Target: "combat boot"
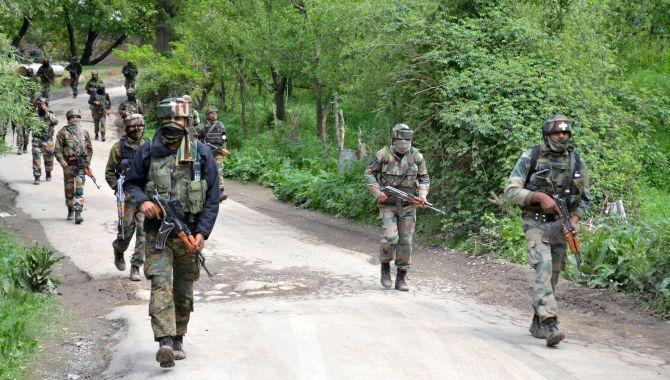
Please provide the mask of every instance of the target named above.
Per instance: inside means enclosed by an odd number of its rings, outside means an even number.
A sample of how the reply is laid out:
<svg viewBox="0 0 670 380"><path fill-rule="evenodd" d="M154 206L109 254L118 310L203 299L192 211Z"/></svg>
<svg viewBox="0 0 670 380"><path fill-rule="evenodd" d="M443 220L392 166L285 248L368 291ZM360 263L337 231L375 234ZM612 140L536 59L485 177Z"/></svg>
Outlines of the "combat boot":
<svg viewBox="0 0 670 380"><path fill-rule="evenodd" d="M33 184L35 185L39 185L40 183L40 176L36 176L35 175Z"/></svg>
<svg viewBox="0 0 670 380"><path fill-rule="evenodd" d="M381 266L381 283L384 288L390 289L392 285L392 281L390 271L390 263L382 263Z"/></svg>
<svg viewBox="0 0 670 380"><path fill-rule="evenodd" d="M68 208L67 220L73 220L74 218L74 210L72 208Z"/></svg>
<svg viewBox="0 0 670 380"><path fill-rule="evenodd" d="M156 354L156 361L160 362L160 367L164 368L175 367L174 358L174 352L172 347L173 341L169 335L165 337L159 338L159 348Z"/></svg>
<svg viewBox="0 0 670 380"><path fill-rule="evenodd" d="M107 141L105 139L105 134L103 134L105 133L101 134L101 141L103 142Z"/></svg>
<svg viewBox="0 0 670 380"><path fill-rule="evenodd" d="M537 314L534 314L532 322L529 331L531 335L539 339L546 339L546 337L545 330L540 326L539 317Z"/></svg>
<svg viewBox="0 0 670 380"><path fill-rule="evenodd" d="M554 317L550 317L541 322L541 327L546 336L546 343L548 347L553 347L559 344L565 338L565 334L559 331L558 326L558 320Z"/></svg>
<svg viewBox="0 0 670 380"><path fill-rule="evenodd" d="M100 139L99 138L99 135L96 131L94 138L96 140Z"/></svg>
<svg viewBox="0 0 670 380"><path fill-rule="evenodd" d="M139 267L134 265L131 265L131 267L129 279L132 281L141 281L141 278L139 272Z"/></svg>
<svg viewBox="0 0 670 380"><path fill-rule="evenodd" d="M75 224L81 224L83 222L82 211L80 210L76 210L75 213Z"/></svg>
<svg viewBox="0 0 670 380"><path fill-rule="evenodd" d="M219 202L221 202L227 199L229 197L225 194L221 193L219 198Z"/></svg>
<svg viewBox="0 0 670 380"><path fill-rule="evenodd" d="M18 155L22 155L22 151L21 148L18 148L16 154Z"/></svg>
<svg viewBox="0 0 670 380"><path fill-rule="evenodd" d="M47 172L46 175L46 181L51 181L52 177L51 172Z"/></svg>
<svg viewBox="0 0 670 380"><path fill-rule="evenodd" d="M183 335L178 335L173 338L173 344L174 360L182 360L186 358L185 351L184 353L183 346Z"/></svg>
<svg viewBox="0 0 670 380"><path fill-rule="evenodd" d="M395 285L395 289L401 291L409 291L409 288L405 280L406 274L406 270L398 269L397 272L396 280Z"/></svg>
<svg viewBox="0 0 670 380"><path fill-rule="evenodd" d="M114 254L115 258L114 263L118 271L124 271L126 267L125 261L124 258L124 253L122 252L115 251ZM132 274L132 269L131 271L131 276Z"/></svg>

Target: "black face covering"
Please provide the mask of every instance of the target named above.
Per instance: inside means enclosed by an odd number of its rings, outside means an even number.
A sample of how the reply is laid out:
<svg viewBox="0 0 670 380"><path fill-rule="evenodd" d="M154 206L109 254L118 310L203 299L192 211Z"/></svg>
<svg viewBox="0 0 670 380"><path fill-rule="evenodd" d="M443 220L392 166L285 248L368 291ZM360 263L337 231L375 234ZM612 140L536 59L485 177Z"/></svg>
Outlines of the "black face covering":
<svg viewBox="0 0 670 380"><path fill-rule="evenodd" d="M182 127L177 124L173 122L168 122L161 125L161 138L163 143L167 145L172 145L179 142L185 135L186 131Z"/></svg>
<svg viewBox="0 0 670 380"><path fill-rule="evenodd" d="M144 128L135 126L135 127L130 128L126 128L126 135L130 141L135 142L139 141L142 137L144 132Z"/></svg>
<svg viewBox="0 0 670 380"><path fill-rule="evenodd" d="M96 90L97 94L101 95L105 93L104 89L100 88L99 88Z"/></svg>

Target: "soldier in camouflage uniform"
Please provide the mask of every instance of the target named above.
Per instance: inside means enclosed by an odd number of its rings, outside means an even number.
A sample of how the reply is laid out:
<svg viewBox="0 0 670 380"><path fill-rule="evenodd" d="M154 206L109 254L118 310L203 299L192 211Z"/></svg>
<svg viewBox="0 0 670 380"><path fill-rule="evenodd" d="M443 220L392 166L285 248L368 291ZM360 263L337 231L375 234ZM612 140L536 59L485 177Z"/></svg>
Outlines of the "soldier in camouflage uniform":
<svg viewBox="0 0 670 380"><path fill-rule="evenodd" d="M577 222L585 213L590 201L586 166L581 158L569 143L572 131L571 123L564 115L554 115L542 125L543 143L523 153L511 173L504 193L506 199L520 206L522 210L522 224L528 246L528 259L536 274L533 301L534 315L530 329L531 334L537 338L546 339L547 346L555 346L566 337L558 328L558 307L555 297L556 287L560 274L565 268L567 262L566 249L566 242L562 236L547 243L543 242L543 235L556 219L560 213L553 196L554 190L551 181L555 182L557 191L561 197L568 193L566 199L572 223L577 227Z"/></svg>
<svg viewBox="0 0 670 380"><path fill-rule="evenodd" d="M192 103L192 98L188 95L183 95L182 98L183 99L189 104L190 109L188 119L189 117L189 122L190 128L193 132L201 128L201 122L200 120L198 111L193 108Z"/></svg>
<svg viewBox="0 0 670 380"><path fill-rule="evenodd" d="M217 120L217 111L216 107L209 107L206 113L206 121L194 130L195 136L212 150L219 174L220 198L220 202L228 198L224 191L223 179L224 173L224 157L229 154L227 147L227 138L225 126Z"/></svg>
<svg viewBox="0 0 670 380"><path fill-rule="evenodd" d="M57 119L53 112L49 112L47 98L40 98L37 103L39 108L37 109L38 115L42 122L38 129L34 130L32 134L32 145L33 167L34 184L39 186L41 174L41 161L44 160L44 164L46 176L46 181L50 181L52 177L51 173L53 169L54 149L54 143L53 139L55 126L58 124Z"/></svg>
<svg viewBox="0 0 670 380"><path fill-rule="evenodd" d="M122 73L125 79L124 82L124 86L127 90L131 88L135 88L135 81L138 74L138 70L135 64L129 61L128 60L127 64L122 67Z"/></svg>
<svg viewBox="0 0 670 380"><path fill-rule="evenodd" d="M83 222L82 214L84 202L84 188L86 175L92 176L93 174L89 166L91 161L93 152L91 140L87 130L80 125L82 112L78 109L70 109L66 114L68 124L59 130L57 135L55 152L56 158L62 167L64 174L64 182L65 202L68 209L67 220L75 220L76 225Z"/></svg>
<svg viewBox="0 0 670 380"><path fill-rule="evenodd" d="M40 80L42 87L42 96L48 99L50 96L50 87L54 84L55 76L53 69L50 64L50 58L45 58L42 65L39 68L36 75Z"/></svg>
<svg viewBox="0 0 670 380"><path fill-rule="evenodd" d="M104 83L99 77L98 72L91 72L91 79L86 83L85 88L87 94L91 95L95 94L96 91L99 86L104 85Z"/></svg>
<svg viewBox="0 0 670 380"><path fill-rule="evenodd" d="M111 108L111 101L109 96L105 91L104 85L99 85L95 93L91 95L88 101L94 122L95 128L95 139L98 140L99 133L100 135L101 141L105 142L106 124L106 119Z"/></svg>
<svg viewBox="0 0 670 380"><path fill-rule="evenodd" d="M397 270L395 289L403 291L409 290L406 280L406 272L410 269L412 246L412 240L416 222L416 209L427 203L427 198L430 182L427 168L423 156L418 149L411 147L411 140L414 134L406 124L398 124L392 128L392 144L377 152L373 160L365 171L364 178L371 193L377 200L382 227L380 252L381 272L381 283L386 288L390 288L392 284L390 272L390 262L395 258L395 263ZM408 203L389 198L381 189L385 186L392 186L415 196L416 202Z"/></svg>
<svg viewBox="0 0 670 380"><path fill-rule="evenodd" d="M206 146L192 139L188 121L189 105L181 98L168 98L159 103L157 110L160 126L151 142L143 144L132 162L123 187L133 198L145 217L144 227L146 234L146 254L144 270L145 276L152 281L149 310L154 336L159 343L156 359L162 367L173 367L175 359L184 359L183 337L187 332L187 327L193 307L193 284L199 277L199 263L173 231L168 237L164 250L156 249L157 234L161 223L161 210L149 197L157 191L167 200L180 202L185 212L184 220L194 235L196 244L201 251L215 223L219 207L219 193L217 169L212 154Z"/></svg>
<svg viewBox="0 0 670 380"><path fill-rule="evenodd" d="M128 88L126 92L127 94L127 100L121 103L118 108L118 113L121 117L124 123L128 115L133 114L139 114L144 115L144 110L143 105L140 100L135 97L135 88Z"/></svg>
<svg viewBox="0 0 670 380"><path fill-rule="evenodd" d="M73 94L73 98L76 98L78 94L78 88L79 78L82 72L82 66L79 62L79 58L77 56L73 56L70 63L64 69L70 73L70 85Z"/></svg>
<svg viewBox="0 0 670 380"><path fill-rule="evenodd" d="M126 191L124 203L123 235L117 234L117 239L112 243L115 257L115 266L120 271L125 271L124 253L130 244L131 238L135 233L135 244L134 253L131 259L131 268L129 278L133 281L140 281L139 268L144 264L145 246L145 234L143 228L144 216L137 207L132 197ZM125 120L125 135L112 146L106 167L105 176L106 181L116 194L119 190L117 184L119 178L125 177L135 154L141 145L145 127L143 115L138 114L129 114Z"/></svg>

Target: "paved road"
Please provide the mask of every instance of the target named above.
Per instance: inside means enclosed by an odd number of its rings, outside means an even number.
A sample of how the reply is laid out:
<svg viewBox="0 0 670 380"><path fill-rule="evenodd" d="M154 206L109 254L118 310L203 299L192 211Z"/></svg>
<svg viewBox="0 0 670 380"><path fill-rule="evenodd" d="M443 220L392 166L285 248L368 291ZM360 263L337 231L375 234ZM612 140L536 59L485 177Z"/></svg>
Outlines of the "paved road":
<svg viewBox="0 0 670 380"><path fill-rule="evenodd" d="M109 366L100 377L111 378L220 379L224 378L285 379L341 378L400 379L411 378L434 379L456 378L461 379L647 379L670 378L670 367L660 360L634 352L585 342L571 336L556 349L550 349L527 333L528 317L509 309L478 304L453 291L450 284L416 287L409 293L381 290L378 284L378 267L367 253L338 247L236 202L234 193L222 206L218 221L205 251L209 264L217 274L212 281L203 276L198 283L198 297L184 345L189 358L170 370L160 369L153 358L157 345L152 339L146 302L147 290L138 292L136 304L116 307L108 318L126 320L126 325L118 334L119 343L111 349ZM94 278L127 277L112 266L111 242L115 236L115 199L106 184L100 192L87 181L84 223L78 226L66 221L61 169L56 165L53 182L32 185L30 156L10 154L0 158L0 179L20 193L16 205L42 224L53 247L71 258L74 264ZM95 140L92 167L102 185L104 167L115 133L109 133L106 144ZM88 113L85 98L54 100L52 106L64 125L64 110L76 106ZM123 87L109 88L115 105L122 99ZM93 128L89 117L83 123L91 133Z"/></svg>

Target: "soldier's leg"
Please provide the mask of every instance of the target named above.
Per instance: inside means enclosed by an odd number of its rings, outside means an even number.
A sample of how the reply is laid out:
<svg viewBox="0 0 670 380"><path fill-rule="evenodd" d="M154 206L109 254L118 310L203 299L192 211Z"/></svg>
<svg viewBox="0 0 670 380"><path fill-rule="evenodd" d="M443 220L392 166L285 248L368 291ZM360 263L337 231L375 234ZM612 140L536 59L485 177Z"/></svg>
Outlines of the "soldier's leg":
<svg viewBox="0 0 670 380"><path fill-rule="evenodd" d="M551 244L552 262L552 273L551 284L555 297L558 293L557 288L557 284L560 277L560 273L565 270L567 262L567 256L566 251L567 245L564 243Z"/></svg>
<svg viewBox="0 0 670 380"><path fill-rule="evenodd" d="M123 227L124 233L122 238L119 238L118 233L116 239L114 240L113 245L114 251L120 253L124 253L127 249L133 236L135 224L134 223L134 218L135 206L133 201L126 200L124 205L125 211L123 221Z"/></svg>
<svg viewBox="0 0 670 380"><path fill-rule="evenodd" d="M46 84L42 84L42 96L43 96L48 99L50 98L50 84L48 83L44 83Z"/></svg>
<svg viewBox="0 0 670 380"><path fill-rule="evenodd" d="M74 190L73 199L73 207L76 213L77 211L81 212L83 210L84 202L85 202L84 195L85 177L85 173L83 169L77 169L75 173L73 186Z"/></svg>
<svg viewBox="0 0 670 380"><path fill-rule="evenodd" d="M42 147L41 144L37 143L34 140L32 147L32 154L33 160L32 167L33 175L38 183L41 174Z"/></svg>
<svg viewBox="0 0 670 380"><path fill-rule="evenodd" d="M92 116L94 123L94 127L95 139L99 138L98 137L99 131L99 125L100 121L99 114L96 112L92 110Z"/></svg>
<svg viewBox="0 0 670 380"><path fill-rule="evenodd" d="M173 292L173 256L174 238L168 238L165 249L159 251L155 249L155 245L157 236L157 232L148 232L146 237L148 243L146 246L146 259L144 269L145 277L151 281L151 293L150 298L149 311L154 338L157 342L160 338L177 335L177 331L175 317L175 306ZM181 243L177 238L177 243Z"/></svg>
<svg viewBox="0 0 670 380"><path fill-rule="evenodd" d="M193 310L193 284L199 277L199 266L194 255L189 252L183 245L179 248L175 248L174 265L174 296L177 334L182 336L187 333L187 326L190 318L190 314Z"/></svg>
<svg viewBox="0 0 670 380"><path fill-rule="evenodd" d="M135 232L135 246L134 253L131 259L131 265L135 266L140 267L144 264L145 258L145 233L143 228L144 218L144 214L143 214L137 210L134 213L134 219L133 228Z"/></svg>
<svg viewBox="0 0 670 380"><path fill-rule="evenodd" d="M535 270L535 282L533 300L533 306L540 322L544 321L545 319L557 316L558 308L553 289L552 284L553 265L551 247L547 244L542 242L542 237L546 229L541 222L524 220L523 226L528 247L528 257L529 263Z"/></svg>
<svg viewBox="0 0 670 380"><path fill-rule="evenodd" d="M72 90L73 94L73 98L76 98L78 94L78 77L73 77L70 82L70 86Z"/></svg>
<svg viewBox="0 0 670 380"><path fill-rule="evenodd" d="M46 179L49 180L51 179L51 172L53 171L54 153L55 144L53 140L52 140L44 144L43 145L42 149L46 175Z"/></svg>
<svg viewBox="0 0 670 380"><path fill-rule="evenodd" d="M104 141L105 141L106 126L106 114L103 112L100 117L100 126L101 140Z"/></svg>
<svg viewBox="0 0 670 380"><path fill-rule="evenodd" d="M22 153L25 139L24 138L24 129L21 125L16 125L15 127L16 139L17 154L21 154Z"/></svg>
<svg viewBox="0 0 670 380"><path fill-rule="evenodd" d="M395 261L396 267L405 271L409 269L411 263L412 243L416 222L416 209L406 214L408 215L403 217L398 216L398 237L399 237L396 250L396 257Z"/></svg>
<svg viewBox="0 0 670 380"><path fill-rule="evenodd" d="M27 128L22 128L22 143L23 153L27 153L27 146L29 142L29 132Z"/></svg>
<svg viewBox="0 0 670 380"><path fill-rule="evenodd" d="M64 168L63 169L64 186L65 202L68 210L74 210L74 180L75 176L74 169L69 166Z"/></svg>
<svg viewBox="0 0 670 380"><path fill-rule="evenodd" d="M379 219L381 219L382 225L382 230L380 244L380 262L383 264L392 261L396 252L396 247L399 238L398 233L396 211L394 207L380 207Z"/></svg>

